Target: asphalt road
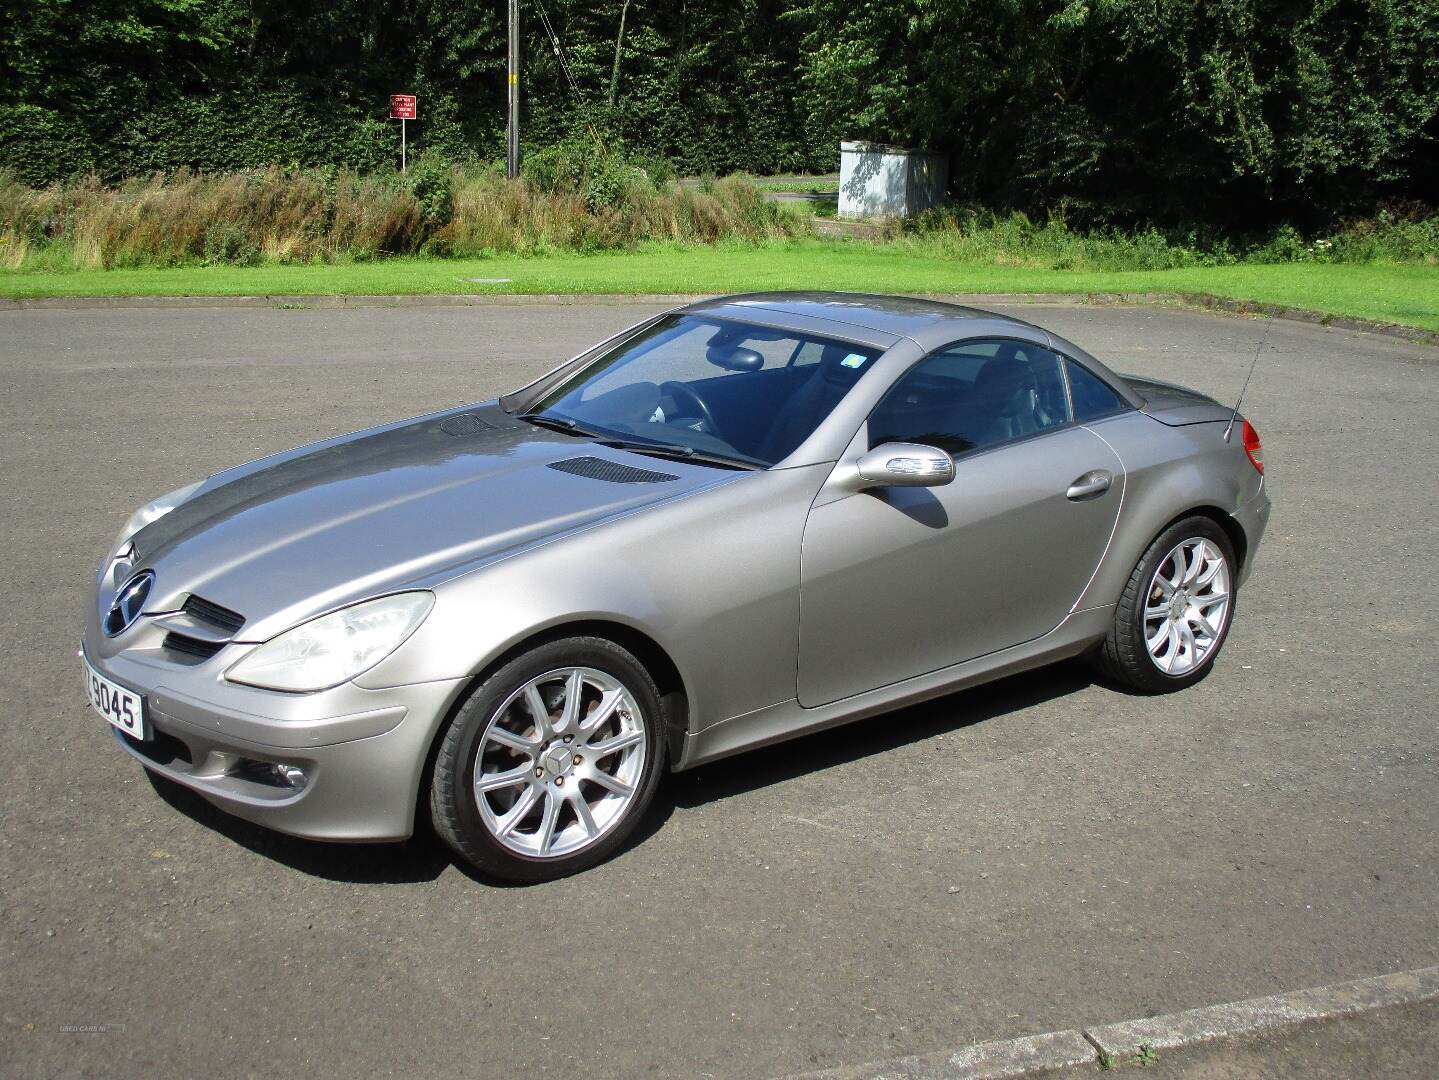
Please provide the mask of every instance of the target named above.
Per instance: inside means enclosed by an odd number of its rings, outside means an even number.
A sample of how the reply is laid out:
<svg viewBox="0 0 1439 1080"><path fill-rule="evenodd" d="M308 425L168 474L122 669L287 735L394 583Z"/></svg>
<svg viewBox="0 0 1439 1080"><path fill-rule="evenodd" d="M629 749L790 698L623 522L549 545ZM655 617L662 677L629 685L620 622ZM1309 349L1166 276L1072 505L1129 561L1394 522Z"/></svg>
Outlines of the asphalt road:
<svg viewBox="0 0 1439 1080"><path fill-rule="evenodd" d="M6 497L0 532L7 567L0 610L0 1063L7 1076L314 1074L762 1077L1181 1009L1439 962L1439 771L1436 767L1434 587L1439 571L1439 350L1341 331L1154 308L1059 306L1021 309L1121 368L1171 378L1232 399L1262 335L1268 339L1245 406L1263 436L1275 506L1270 530L1218 669L1200 686L1165 700L1126 696L1071 666L1025 676L671 778L643 839L611 864L566 881L529 889L484 886L452 866L436 846L332 847L284 839L227 819L192 799L157 794L85 704L75 646L96 563L126 514L141 501L231 463L342 431L500 392L655 308L619 302L584 306L0 311L0 458Z"/></svg>

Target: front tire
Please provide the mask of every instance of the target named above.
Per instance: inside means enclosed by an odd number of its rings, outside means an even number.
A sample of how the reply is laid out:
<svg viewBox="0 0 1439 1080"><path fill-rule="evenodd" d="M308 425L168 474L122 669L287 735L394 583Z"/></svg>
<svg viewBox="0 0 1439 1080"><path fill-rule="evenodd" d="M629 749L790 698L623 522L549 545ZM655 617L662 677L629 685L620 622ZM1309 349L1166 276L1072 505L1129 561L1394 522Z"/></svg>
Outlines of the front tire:
<svg viewBox="0 0 1439 1080"><path fill-rule="evenodd" d="M1100 672L1139 691L1156 694L1172 692L1195 684L1208 674L1227 636L1234 612L1237 584L1237 565L1233 545L1221 527L1209 517L1192 516L1170 526L1154 540L1137 564L1121 596L1110 631L1094 657Z"/></svg>
<svg viewBox="0 0 1439 1080"><path fill-rule="evenodd" d="M666 751L659 694L649 673L631 654L609 640L577 636L547 643L509 662L484 681L461 707L439 745L431 791L431 809L436 831L460 857L484 873L510 882L533 883L571 875L607 859L632 833L652 801L664 766Z"/></svg>

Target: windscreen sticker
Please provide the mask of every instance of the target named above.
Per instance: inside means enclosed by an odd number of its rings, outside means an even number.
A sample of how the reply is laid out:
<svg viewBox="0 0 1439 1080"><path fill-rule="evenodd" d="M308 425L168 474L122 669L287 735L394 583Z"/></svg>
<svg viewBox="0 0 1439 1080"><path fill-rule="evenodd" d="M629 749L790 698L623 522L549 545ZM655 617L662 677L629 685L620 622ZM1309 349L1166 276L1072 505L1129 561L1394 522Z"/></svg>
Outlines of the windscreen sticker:
<svg viewBox="0 0 1439 1080"><path fill-rule="evenodd" d="M840 363L842 367L853 369L857 369L863 366L866 362L868 358L862 354L854 353L849 353Z"/></svg>

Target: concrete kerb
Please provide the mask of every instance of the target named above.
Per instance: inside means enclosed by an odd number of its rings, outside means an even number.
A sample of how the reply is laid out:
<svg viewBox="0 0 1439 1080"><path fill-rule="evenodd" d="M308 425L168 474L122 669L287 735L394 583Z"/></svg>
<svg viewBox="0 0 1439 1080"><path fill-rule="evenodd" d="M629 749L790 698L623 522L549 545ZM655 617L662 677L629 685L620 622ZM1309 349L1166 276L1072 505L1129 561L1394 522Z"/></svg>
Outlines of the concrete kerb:
<svg viewBox="0 0 1439 1080"><path fill-rule="evenodd" d="M330 309L354 307L487 306L502 304L589 305L638 303L679 305L709 298L714 294L687 293L671 294L656 293L538 294L496 292L464 294L186 296L128 297L56 297L0 300L0 311L22 309L66 309L89 310L184 308L263 308ZM1188 292L1117 293L962 293L928 294L934 298L973 305L1074 304L1175 304L1240 315L1258 315L1392 337L1439 347L1439 332L1360 318L1339 316L1281 305Z"/></svg>
<svg viewBox="0 0 1439 1080"><path fill-rule="evenodd" d="M1135 293L1091 294L1086 297L1087 302L1138 304L1173 303L1239 315L1258 315L1315 325L1382 335L1419 343L1439 346L1439 332L1368 319L1340 316L1282 305L1215 296L1210 294L1181 292L1177 293Z"/></svg>
<svg viewBox="0 0 1439 1080"><path fill-rule="evenodd" d="M638 303L680 305L707 298L713 294L536 294L499 292L466 294L320 295L146 296L80 297L54 297L19 299L0 299L0 309L69 309L84 310L249 308L333 309L375 307L462 307L508 305L593 305Z"/></svg>
<svg viewBox="0 0 1439 1080"><path fill-rule="evenodd" d="M1438 966L1194 1009L1178 1013L971 1045L947 1051L793 1076L786 1080L987 1080L1050 1073L1079 1066L1119 1064L1145 1051L1172 1050L1217 1041L1282 1033L1299 1026L1391 1007L1416 1004L1439 998L1439 970Z"/></svg>

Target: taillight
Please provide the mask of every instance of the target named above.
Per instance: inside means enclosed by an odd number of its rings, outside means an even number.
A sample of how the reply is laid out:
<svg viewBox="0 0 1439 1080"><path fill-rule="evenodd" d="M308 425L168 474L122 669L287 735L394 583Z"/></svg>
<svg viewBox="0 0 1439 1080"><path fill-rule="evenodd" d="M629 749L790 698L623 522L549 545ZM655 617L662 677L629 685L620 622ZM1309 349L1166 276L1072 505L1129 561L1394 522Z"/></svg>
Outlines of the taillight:
<svg viewBox="0 0 1439 1080"><path fill-rule="evenodd" d="M1248 458L1255 469L1262 475L1264 474L1263 454L1260 438L1257 432L1247 419L1243 422L1242 433L1242 440L1244 449Z"/></svg>

